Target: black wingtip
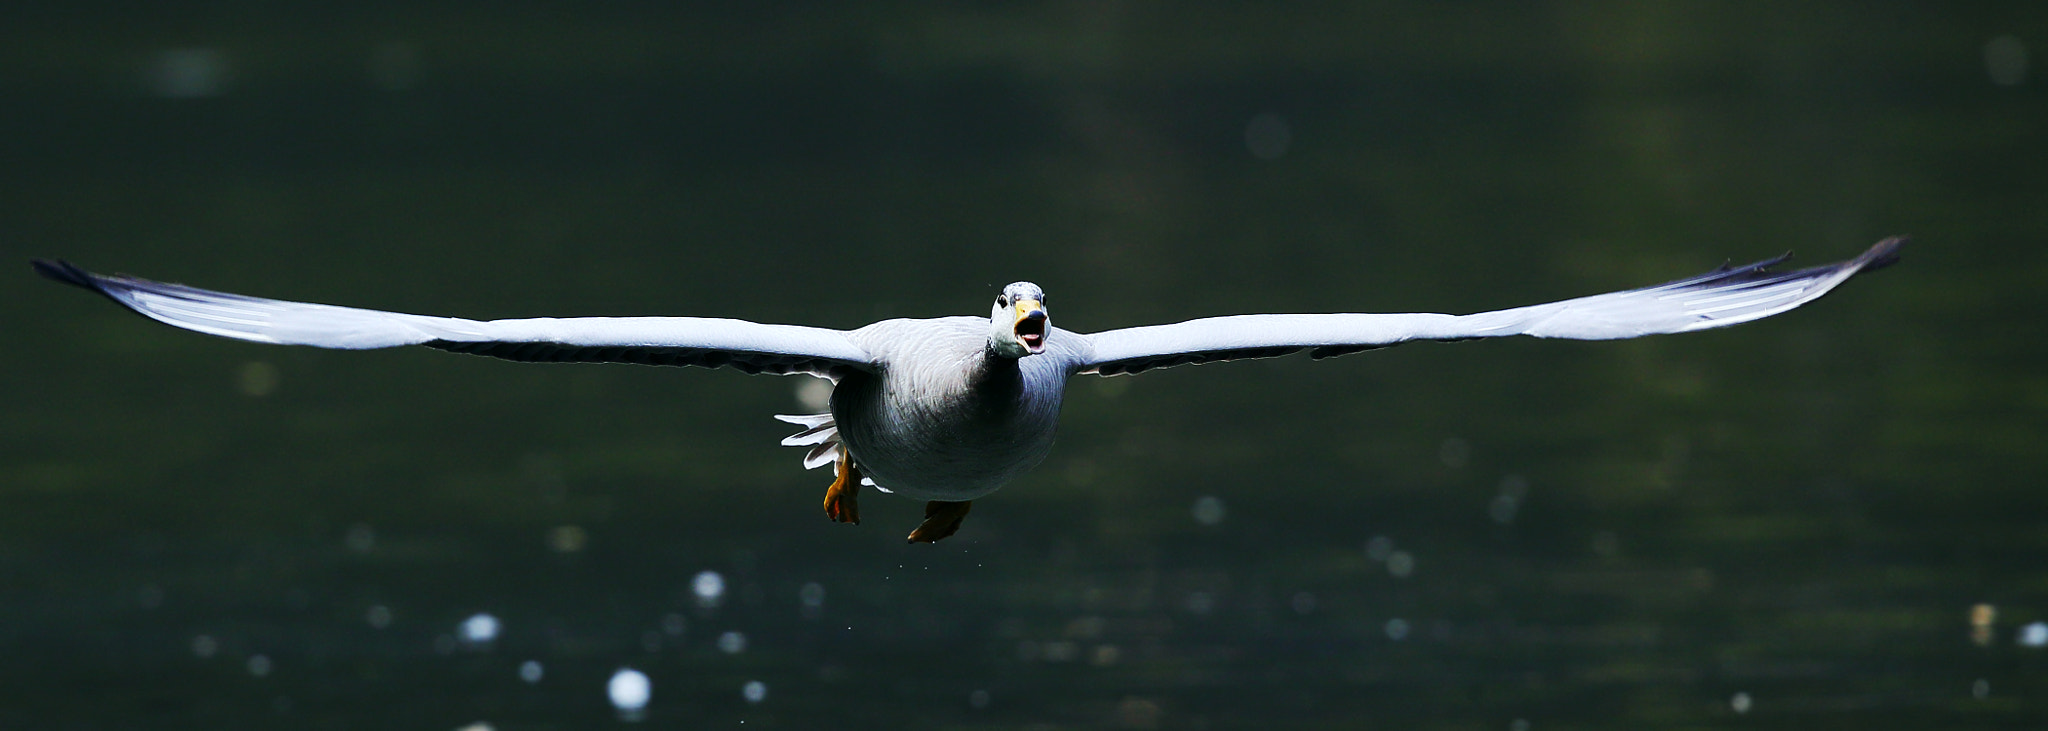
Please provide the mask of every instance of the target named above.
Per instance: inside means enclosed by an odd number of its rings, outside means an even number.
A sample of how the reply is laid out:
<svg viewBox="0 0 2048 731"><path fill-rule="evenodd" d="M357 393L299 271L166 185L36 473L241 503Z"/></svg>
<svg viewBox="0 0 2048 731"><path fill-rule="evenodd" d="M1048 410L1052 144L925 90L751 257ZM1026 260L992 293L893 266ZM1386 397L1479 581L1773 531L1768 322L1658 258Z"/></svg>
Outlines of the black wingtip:
<svg viewBox="0 0 2048 731"><path fill-rule="evenodd" d="M1894 264L1900 261L1900 248L1911 240L1909 235L1895 235L1882 240L1857 257L1860 267L1859 272L1874 271Z"/></svg>
<svg viewBox="0 0 2048 731"><path fill-rule="evenodd" d="M132 310L134 306L120 299L102 283L101 278L67 261L36 258L31 258L31 264L36 273L48 279L88 290L104 297Z"/></svg>
<svg viewBox="0 0 2048 731"><path fill-rule="evenodd" d="M32 258L30 262L36 273L48 279L96 291L100 289L88 273L67 261L36 258Z"/></svg>

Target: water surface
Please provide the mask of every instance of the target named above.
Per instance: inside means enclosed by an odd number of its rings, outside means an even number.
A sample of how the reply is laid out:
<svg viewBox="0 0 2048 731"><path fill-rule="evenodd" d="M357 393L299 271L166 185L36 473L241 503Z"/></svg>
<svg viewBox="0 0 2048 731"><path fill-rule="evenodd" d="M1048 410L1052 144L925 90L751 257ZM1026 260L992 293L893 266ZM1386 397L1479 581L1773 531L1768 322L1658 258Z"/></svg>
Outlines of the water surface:
<svg viewBox="0 0 2048 731"><path fill-rule="evenodd" d="M6 250L250 294L468 317L682 314L852 327L883 317L976 314L1006 281L1044 284L1059 325L1085 331L1255 311L1476 311L1631 287L1796 248L1802 262L1843 259L1887 234L1916 234L1905 261L1793 314L1728 330L1616 343L1509 341L1404 347L1316 363L1297 357L1075 382L1059 447L1045 466L978 505L960 535L936 546L904 546L920 506L872 495L858 528L829 524L817 507L829 475L802 472L771 414L802 410L801 380L625 366L539 366L421 351L351 353L257 346L172 331L20 272L0 293L13 346L0 407L0 724L12 728L593 728L617 723L726 728L1272 728L2017 727L2048 719L2048 601L2043 368L2035 292L2048 279L2041 15L2032 4L1537 4L1209 6L578 8L480 6L13 8L0 27Z"/></svg>

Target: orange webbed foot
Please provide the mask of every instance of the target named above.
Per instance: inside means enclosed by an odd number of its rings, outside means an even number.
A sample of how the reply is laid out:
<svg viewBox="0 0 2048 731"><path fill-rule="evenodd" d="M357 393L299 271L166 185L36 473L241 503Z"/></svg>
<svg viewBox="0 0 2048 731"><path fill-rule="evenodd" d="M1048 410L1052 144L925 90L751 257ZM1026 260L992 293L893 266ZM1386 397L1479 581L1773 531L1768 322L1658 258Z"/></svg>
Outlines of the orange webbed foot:
<svg viewBox="0 0 2048 731"><path fill-rule="evenodd" d="M836 479L828 488L823 506L828 518L835 522L856 524L860 523L857 500L862 480L858 467L854 463L849 453L841 448L836 464Z"/></svg>
<svg viewBox="0 0 2048 731"><path fill-rule="evenodd" d="M934 543L956 533L971 508L971 501L948 502L944 501L929 501L926 507L926 518L908 537L908 543Z"/></svg>

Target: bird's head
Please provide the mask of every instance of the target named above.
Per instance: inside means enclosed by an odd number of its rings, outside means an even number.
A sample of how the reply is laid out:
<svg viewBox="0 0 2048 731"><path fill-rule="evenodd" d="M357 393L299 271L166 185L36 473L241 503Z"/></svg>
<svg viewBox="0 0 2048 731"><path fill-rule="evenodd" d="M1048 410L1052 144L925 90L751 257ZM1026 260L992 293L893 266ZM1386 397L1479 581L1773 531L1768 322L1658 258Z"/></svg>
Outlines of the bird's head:
<svg viewBox="0 0 2048 731"><path fill-rule="evenodd" d="M991 348L999 355L1013 359L1042 353L1049 333L1049 317L1044 304L1045 295L1041 287L1029 282L1016 282L1006 286L996 299L992 310L990 340Z"/></svg>

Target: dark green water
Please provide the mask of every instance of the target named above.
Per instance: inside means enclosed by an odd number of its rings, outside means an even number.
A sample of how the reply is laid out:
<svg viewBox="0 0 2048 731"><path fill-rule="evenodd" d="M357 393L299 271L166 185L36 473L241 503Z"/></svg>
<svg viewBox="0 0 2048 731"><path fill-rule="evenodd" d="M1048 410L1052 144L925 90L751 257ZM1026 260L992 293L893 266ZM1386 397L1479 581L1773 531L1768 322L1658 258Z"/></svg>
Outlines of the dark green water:
<svg viewBox="0 0 2048 731"><path fill-rule="evenodd" d="M2048 279L2048 7L2035 3L1523 3L965 6L795 4L671 10L658 3L374 5L225 2L187 7L101 3L0 10L0 244L19 268L0 294L12 356L0 362L0 728L611 728L605 679L632 666L653 683L643 728L2025 728L2048 722L2048 650L2021 643L2026 625L2048 619L2048 392L2038 290ZM622 366L536 366L426 351L334 352L233 343L160 327L29 275L28 255L252 294L458 316L687 314L848 327L884 317L980 313L1003 282L1044 284L1057 323L1083 331L1254 311L1477 311L1636 286L1796 248L1804 262L1839 259L1896 232L1916 235L1905 262L1792 314L1728 330L1616 343L1513 341L1413 346L1316 363L1299 357L1077 381L1053 458L991 499L945 544L904 546L919 505L872 495L858 528L829 524L818 507L828 475L801 472L770 414L800 411L796 379ZM500 622L493 642L464 643L459 626L480 612ZM718 574L715 601L694 591L704 571Z"/></svg>

